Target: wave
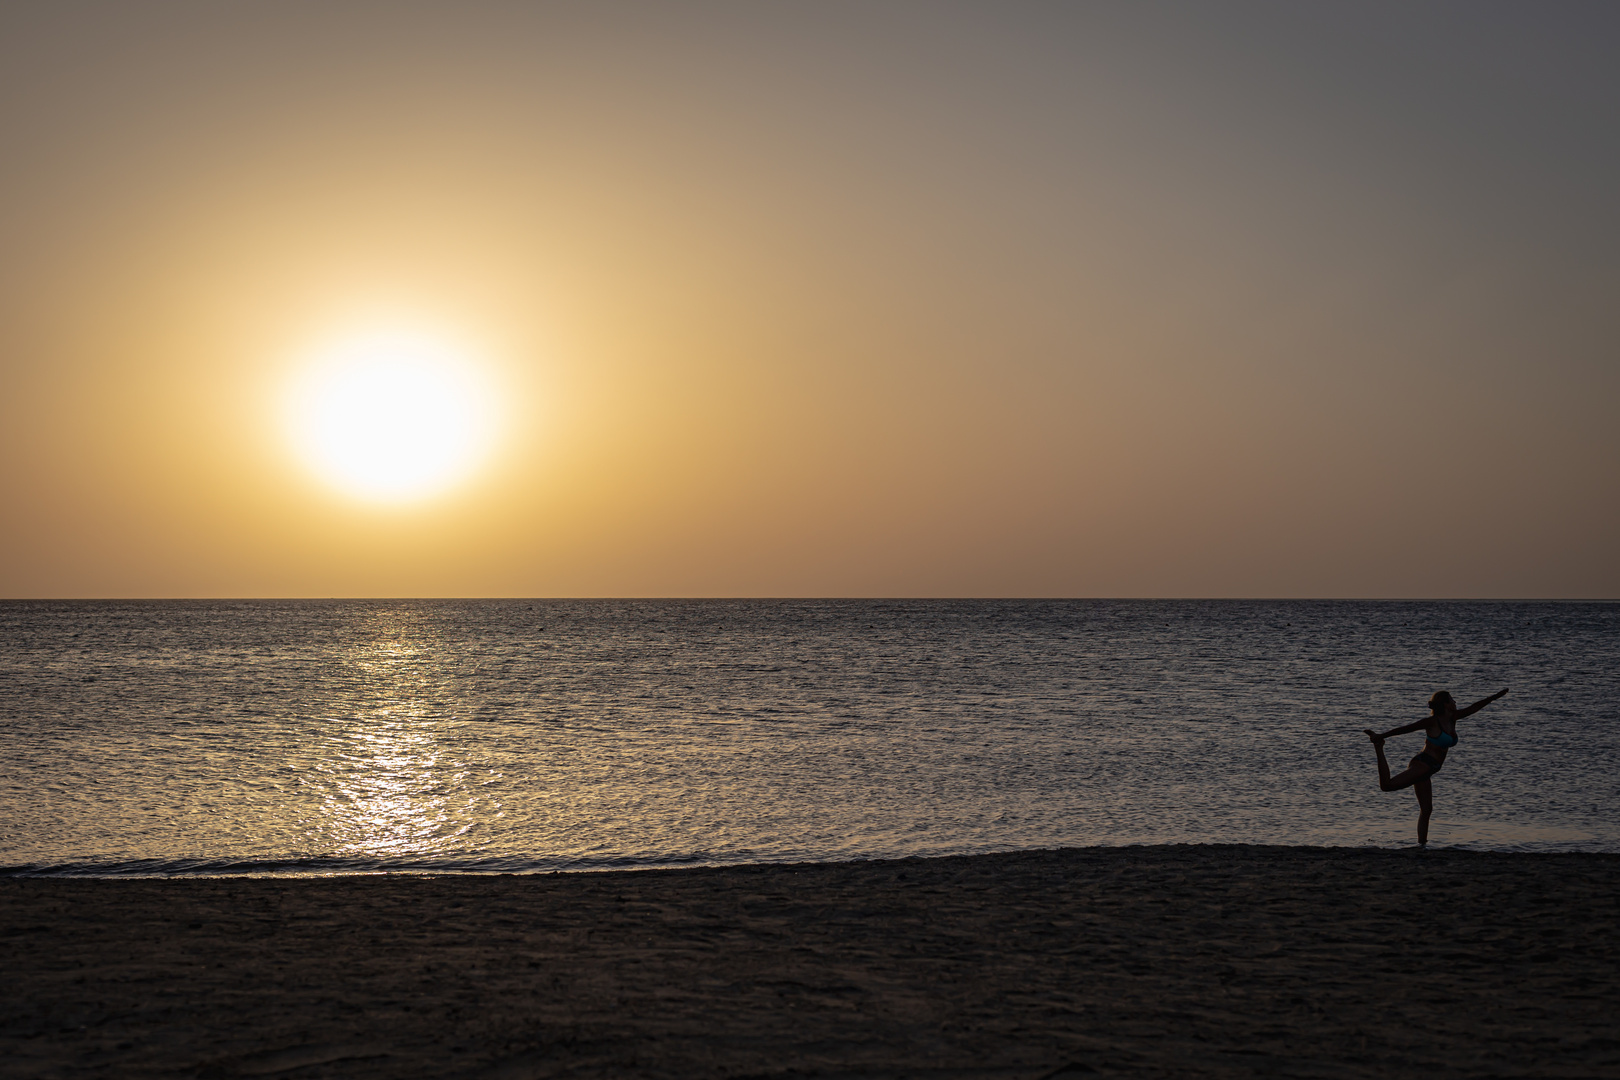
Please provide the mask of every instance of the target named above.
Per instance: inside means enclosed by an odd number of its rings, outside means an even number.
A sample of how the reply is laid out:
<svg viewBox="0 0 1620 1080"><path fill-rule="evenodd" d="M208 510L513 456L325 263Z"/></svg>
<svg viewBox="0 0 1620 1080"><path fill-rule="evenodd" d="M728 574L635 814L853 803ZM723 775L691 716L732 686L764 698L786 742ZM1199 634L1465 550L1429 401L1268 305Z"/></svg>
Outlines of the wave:
<svg viewBox="0 0 1620 1080"><path fill-rule="evenodd" d="M105 879L201 877L319 877L394 874L438 874L485 875L604 871L634 869L672 869L796 860L761 858L715 858L705 854L686 855L543 858L494 857L387 857L313 856L236 860L196 858L74 861L0 866L0 878L86 878Z"/></svg>
<svg viewBox="0 0 1620 1080"><path fill-rule="evenodd" d="M881 850L858 853L797 850L751 850L652 855L612 854L540 857L536 856L452 855L356 856L328 855L246 859L102 859L0 866L0 878L70 878L93 879L262 877L298 878L379 875L511 875L879 861L1003 854L1019 851L1077 847L1092 848L1229 847L1337 849L1410 848L1410 839L1375 839L1367 830L1332 826L1308 831L1298 844L1269 844L1256 841L1104 839L1037 847L956 845L929 850ZM1580 853L1620 854L1620 846L1588 832L1552 827L1530 827L1473 821L1436 822L1432 835L1431 849L1526 854Z"/></svg>

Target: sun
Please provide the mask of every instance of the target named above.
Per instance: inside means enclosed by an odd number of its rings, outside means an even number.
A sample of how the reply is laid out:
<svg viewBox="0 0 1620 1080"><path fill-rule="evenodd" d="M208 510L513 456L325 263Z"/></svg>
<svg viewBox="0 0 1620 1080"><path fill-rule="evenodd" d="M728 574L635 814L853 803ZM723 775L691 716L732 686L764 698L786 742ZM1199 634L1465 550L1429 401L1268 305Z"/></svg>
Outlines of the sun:
<svg viewBox="0 0 1620 1080"><path fill-rule="evenodd" d="M298 456L333 488L372 502L407 502L441 493L469 477L486 458L494 440L497 412L487 374L467 349L430 334L403 329L354 333L331 341L310 353L287 395L286 422Z"/></svg>

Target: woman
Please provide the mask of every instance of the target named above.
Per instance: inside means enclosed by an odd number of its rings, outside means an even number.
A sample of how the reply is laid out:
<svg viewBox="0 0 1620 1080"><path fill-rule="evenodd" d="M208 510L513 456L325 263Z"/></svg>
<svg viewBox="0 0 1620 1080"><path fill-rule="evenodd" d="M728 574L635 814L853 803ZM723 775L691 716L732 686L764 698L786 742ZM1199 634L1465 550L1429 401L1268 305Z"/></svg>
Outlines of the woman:
<svg viewBox="0 0 1620 1080"><path fill-rule="evenodd" d="M1432 789L1430 778L1441 769L1448 752L1458 741L1456 721L1471 715L1509 692L1504 689L1459 711L1449 691L1438 691L1429 700L1430 716L1423 720L1379 734L1364 728L1375 746L1381 790L1396 791L1409 786L1413 787L1420 805L1418 840L1420 845L1426 845L1432 806ZM1404 771L1392 777L1382 744L1388 737L1412 732L1425 729L1426 745Z"/></svg>

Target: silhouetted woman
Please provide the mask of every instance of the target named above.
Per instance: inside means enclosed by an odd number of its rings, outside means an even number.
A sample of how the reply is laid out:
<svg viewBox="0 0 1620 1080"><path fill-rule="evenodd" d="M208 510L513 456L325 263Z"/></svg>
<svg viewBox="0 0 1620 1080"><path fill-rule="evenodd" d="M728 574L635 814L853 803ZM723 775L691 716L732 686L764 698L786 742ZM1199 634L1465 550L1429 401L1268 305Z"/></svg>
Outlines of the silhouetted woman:
<svg viewBox="0 0 1620 1080"><path fill-rule="evenodd" d="M1379 734L1364 728L1375 747L1381 790L1394 791L1412 786L1420 805L1418 825L1418 843L1426 846L1432 806L1432 789L1430 778L1441 769L1448 751L1458 743L1456 722L1509 693L1504 689L1459 711L1449 691L1438 691L1429 700L1430 716L1423 720ZM1421 730L1426 730L1425 748L1415 756L1404 771L1392 777L1382 745L1387 737Z"/></svg>

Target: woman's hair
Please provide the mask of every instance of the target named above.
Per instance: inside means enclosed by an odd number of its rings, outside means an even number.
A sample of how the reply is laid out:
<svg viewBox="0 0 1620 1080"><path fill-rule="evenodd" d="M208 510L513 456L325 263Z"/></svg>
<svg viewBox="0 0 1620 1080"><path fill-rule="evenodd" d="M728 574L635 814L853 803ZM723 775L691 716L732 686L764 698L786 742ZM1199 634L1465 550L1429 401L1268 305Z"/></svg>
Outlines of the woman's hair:
<svg viewBox="0 0 1620 1080"><path fill-rule="evenodd" d="M1449 692L1443 690L1435 693L1428 702L1431 712L1438 712L1442 710L1446 704L1454 704L1454 700Z"/></svg>

